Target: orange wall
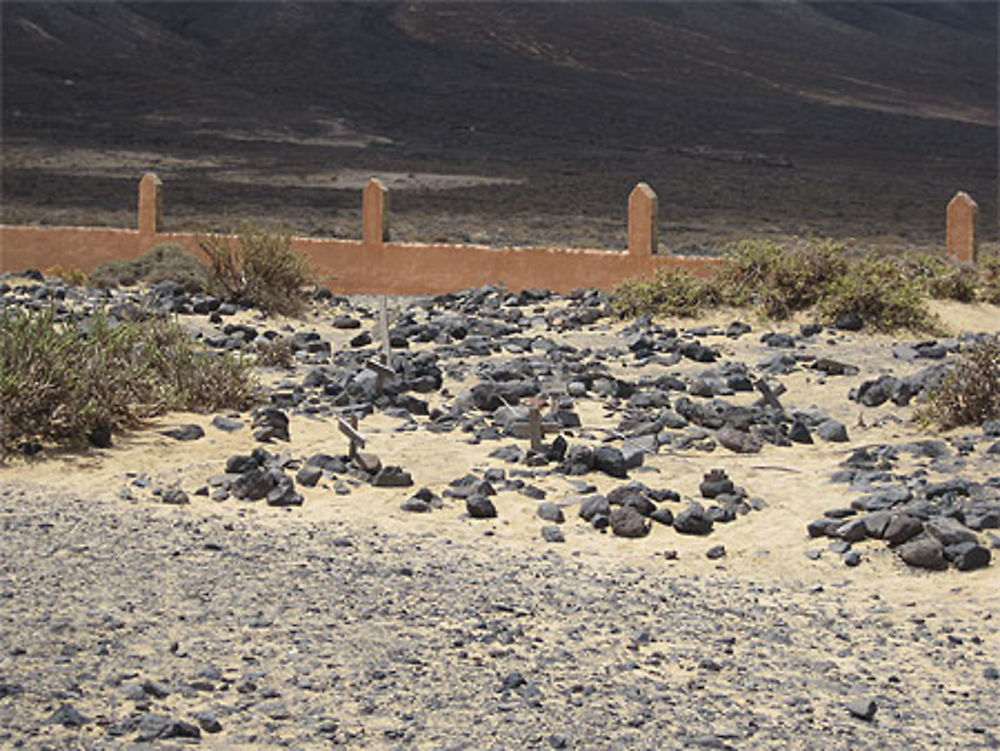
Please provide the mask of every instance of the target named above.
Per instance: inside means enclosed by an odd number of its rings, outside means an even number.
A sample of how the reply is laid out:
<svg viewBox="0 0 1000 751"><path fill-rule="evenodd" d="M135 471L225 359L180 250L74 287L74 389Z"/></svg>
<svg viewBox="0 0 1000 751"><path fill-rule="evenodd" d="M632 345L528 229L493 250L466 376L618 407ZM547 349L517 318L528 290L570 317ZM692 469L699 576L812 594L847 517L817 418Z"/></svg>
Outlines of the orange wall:
<svg viewBox="0 0 1000 751"><path fill-rule="evenodd" d="M514 291L533 286L563 292L582 287L610 288L629 277L649 274L660 265L681 266L701 276L712 274L716 259L672 256L656 256L610 251L530 248L500 249L481 246L379 243L369 247L358 241L327 239L293 238L293 248L307 257L320 280L336 293L434 294L499 282ZM159 242L176 242L199 256L196 235L184 233L156 233L141 248L138 230L63 227L24 227L0 225L0 271L13 271L31 268L43 270L58 265L68 270L75 268L88 272L102 262L138 256L144 250Z"/></svg>
<svg viewBox="0 0 1000 751"><path fill-rule="evenodd" d="M58 264L67 270L77 268L88 272L101 263L136 256L139 252L139 234L134 230L69 227L27 227L0 225L0 271L24 270L30 268L42 270Z"/></svg>

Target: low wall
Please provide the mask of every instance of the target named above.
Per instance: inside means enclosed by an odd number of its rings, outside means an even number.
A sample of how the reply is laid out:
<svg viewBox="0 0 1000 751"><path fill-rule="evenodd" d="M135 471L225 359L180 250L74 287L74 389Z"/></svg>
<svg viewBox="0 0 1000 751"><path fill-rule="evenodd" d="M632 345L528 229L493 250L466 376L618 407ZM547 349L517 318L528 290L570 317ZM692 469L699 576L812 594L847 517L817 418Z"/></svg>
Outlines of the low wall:
<svg viewBox="0 0 1000 751"><path fill-rule="evenodd" d="M99 228L18 226L0 225L0 271L16 271L30 268L42 270L58 265L66 269L77 268L88 272L101 263L135 256L140 253L139 233L135 230Z"/></svg>
<svg viewBox="0 0 1000 751"><path fill-rule="evenodd" d="M404 243L387 243L372 249L357 241L305 238L292 238L292 249L306 257L320 282L337 293L434 294L496 283L515 291L532 286L562 292L583 287L610 288L627 278L651 274L659 265L670 264L703 276L711 274L717 259L670 256L640 256L614 251L528 248L492 248L482 246ZM102 262L136 257L153 245L163 242L178 243L200 258L197 235L185 233L157 233L147 237L148 245L140 245L138 231L113 229L18 227L0 225L0 272L33 268L43 270L55 266L89 272Z"/></svg>
<svg viewBox="0 0 1000 751"><path fill-rule="evenodd" d="M625 279L651 274L657 267L668 266L684 269L699 276L710 276L720 261L716 258L676 256L656 253L658 207L656 194L642 182L628 196L627 250L616 251L551 248L496 248L472 245L397 243L389 241L388 191L374 178L363 191L362 241L293 237L292 247L307 258L320 281L336 293L433 294L496 283L515 291L532 287L567 292L575 288L592 287L610 289ZM162 182L150 172L139 183L138 230L67 227L31 227L0 225L0 271L15 271L31 268L43 270L56 266L89 272L103 262L137 257L157 243L174 242L199 255L197 234L160 232L162 213ZM961 245L949 242L948 252L958 260L975 262L974 211L964 198L948 206L948 239L961 236Z"/></svg>

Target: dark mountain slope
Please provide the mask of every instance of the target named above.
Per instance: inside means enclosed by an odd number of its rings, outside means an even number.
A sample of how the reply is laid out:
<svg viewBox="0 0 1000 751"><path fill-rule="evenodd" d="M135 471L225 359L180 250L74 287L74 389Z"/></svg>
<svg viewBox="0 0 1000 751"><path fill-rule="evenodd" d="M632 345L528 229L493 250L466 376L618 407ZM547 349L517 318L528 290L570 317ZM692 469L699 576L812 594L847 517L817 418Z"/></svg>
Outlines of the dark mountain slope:
<svg viewBox="0 0 1000 751"><path fill-rule="evenodd" d="M941 201L960 185L984 197L987 227L995 222L997 51L995 3L483 3L479 4L181 3L3 3L3 137L55 145L118 145L183 154L224 153L255 159L271 136L234 142L233 133L281 132L303 139L321 137L334 122L393 141L361 152L271 143L269 154L287 169L323 161L376 170L472 170L524 180L522 192L505 189L505 206L516 212L567 213L571 207L546 197L556 185L572 190L580 212L618 215L624 189L639 179L649 179L663 195L696 211L736 211L746 216L783 214L818 229L850 218L850 207L870 200L879 205L853 209L877 231L930 230L939 218ZM445 198L410 194L395 204L398 210L437 209ZM4 175L4 196L29 202L9 164ZM464 205L448 196L450 211L482 210L474 195ZM180 192L196 204L210 192L193 184ZM340 205L334 194L316 204ZM34 174L38 186L51 177Z"/></svg>

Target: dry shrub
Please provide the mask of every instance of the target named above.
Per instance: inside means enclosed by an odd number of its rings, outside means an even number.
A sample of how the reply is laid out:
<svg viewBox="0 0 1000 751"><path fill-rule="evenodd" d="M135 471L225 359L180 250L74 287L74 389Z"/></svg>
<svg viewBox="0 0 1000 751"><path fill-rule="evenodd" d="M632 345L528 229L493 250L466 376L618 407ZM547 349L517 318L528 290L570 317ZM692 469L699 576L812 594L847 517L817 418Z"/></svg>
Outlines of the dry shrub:
<svg viewBox="0 0 1000 751"><path fill-rule="evenodd" d="M265 367L277 367L287 369L294 365L294 350L289 339L279 336L272 338L260 337L255 341L256 364Z"/></svg>
<svg viewBox="0 0 1000 751"><path fill-rule="evenodd" d="M909 274L906 267L893 259L868 255L859 258L848 264L845 270L827 283L818 302L818 309L831 323L843 314L858 313L866 326L883 331L903 329L919 332L937 333L942 325L927 308L923 286Z"/></svg>
<svg viewBox="0 0 1000 751"><path fill-rule="evenodd" d="M918 417L926 422L933 422L945 429L965 425L978 425L992 419L1000 418L1000 338L995 336L980 341L961 356L954 369L945 377L940 386L929 394L926 404L919 410Z"/></svg>
<svg viewBox="0 0 1000 751"><path fill-rule="evenodd" d="M765 240L745 240L726 249L726 262L718 277L719 296L730 304L741 306L753 306L768 318L783 319L798 311L805 310L815 305L822 297L827 284L833 279L844 274L850 264L844 245L830 240L802 241L785 245Z"/></svg>
<svg viewBox="0 0 1000 751"><path fill-rule="evenodd" d="M982 274L982 284L978 294L980 300L996 305L1000 305L1000 254L983 259L981 262Z"/></svg>
<svg viewBox="0 0 1000 751"><path fill-rule="evenodd" d="M973 267L956 263L945 256L926 253L900 259L911 277L917 281L931 298L953 300L960 302L973 302L977 296L977 290L981 282L980 276Z"/></svg>
<svg viewBox="0 0 1000 751"><path fill-rule="evenodd" d="M646 315L663 315L687 317L696 317L706 307L710 307L718 303L716 292L711 283L701 280L686 272L668 267L662 267L657 269L652 279L627 279L613 290L611 302L612 310L622 318Z"/></svg>
<svg viewBox="0 0 1000 751"><path fill-rule="evenodd" d="M246 223L237 234L236 238L214 235L202 237L198 244L209 260L209 289L215 295L231 300L249 303L265 311L294 316L302 315L308 299L304 287L312 281L306 260L291 249L291 236L285 232L270 232Z"/></svg>
<svg viewBox="0 0 1000 751"><path fill-rule="evenodd" d="M74 268L66 269L59 265L55 265L46 269L44 273L45 277L51 277L56 278L68 285L78 287L84 285L87 281L87 276L80 268Z"/></svg>
<svg viewBox="0 0 1000 751"><path fill-rule="evenodd" d="M81 445L97 430L118 430L137 426L145 419L169 410L212 411L224 408L247 408L259 400L259 389L246 364L229 354L218 354L198 349L184 330L171 321L116 322L100 312L86 319L58 322L52 308L35 313L9 309L0 314L0 455L13 453L33 443Z"/></svg>
<svg viewBox="0 0 1000 751"><path fill-rule="evenodd" d="M200 292L206 289L208 282L208 273L204 265L194 256L176 243L159 243L138 258L108 262L97 266L88 279L90 286L104 288L118 286L129 286L142 282L150 284L168 280L178 283L188 292Z"/></svg>

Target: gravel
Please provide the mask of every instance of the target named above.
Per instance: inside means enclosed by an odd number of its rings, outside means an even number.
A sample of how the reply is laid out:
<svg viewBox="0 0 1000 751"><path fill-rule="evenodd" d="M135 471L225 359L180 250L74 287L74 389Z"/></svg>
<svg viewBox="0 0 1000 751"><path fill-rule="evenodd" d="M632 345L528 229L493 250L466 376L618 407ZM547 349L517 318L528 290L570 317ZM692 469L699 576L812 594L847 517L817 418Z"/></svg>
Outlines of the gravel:
<svg viewBox="0 0 1000 751"><path fill-rule="evenodd" d="M202 747L499 748L990 748L1000 742L1000 690L995 674L998 621L990 612L963 621L929 606L907 608L853 595L848 586L763 586L738 578L677 573L662 560L647 565L565 556L553 545L514 550L486 537L471 545L432 534L397 534L288 517L273 509L260 518L214 507L134 505L112 498L70 498L34 485L0 489L2 572L0 588L0 747L131 749L139 741L198 742Z"/></svg>

